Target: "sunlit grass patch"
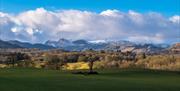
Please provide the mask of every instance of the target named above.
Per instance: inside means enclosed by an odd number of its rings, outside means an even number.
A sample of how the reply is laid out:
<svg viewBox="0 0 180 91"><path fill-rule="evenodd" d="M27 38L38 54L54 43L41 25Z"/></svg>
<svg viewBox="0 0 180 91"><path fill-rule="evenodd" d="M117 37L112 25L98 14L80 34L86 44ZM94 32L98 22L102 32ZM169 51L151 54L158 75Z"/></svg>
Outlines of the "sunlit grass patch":
<svg viewBox="0 0 180 91"><path fill-rule="evenodd" d="M68 63L62 67L64 68L62 69L69 70L76 70L89 69L89 66L87 62L78 62L74 63Z"/></svg>

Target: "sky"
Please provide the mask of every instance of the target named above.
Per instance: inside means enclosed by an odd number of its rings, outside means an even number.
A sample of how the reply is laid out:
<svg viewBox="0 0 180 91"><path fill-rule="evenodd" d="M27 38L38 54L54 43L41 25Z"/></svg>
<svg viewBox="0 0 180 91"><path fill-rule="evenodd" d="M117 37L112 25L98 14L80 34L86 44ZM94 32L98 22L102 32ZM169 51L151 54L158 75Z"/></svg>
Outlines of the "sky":
<svg viewBox="0 0 180 91"><path fill-rule="evenodd" d="M0 0L0 39L7 40L11 40L13 39L22 41L26 41L34 43L40 43L44 42L48 40L57 40L60 38L75 39L98 40L127 40L135 42L165 43L169 43L180 42L180 0Z"/></svg>

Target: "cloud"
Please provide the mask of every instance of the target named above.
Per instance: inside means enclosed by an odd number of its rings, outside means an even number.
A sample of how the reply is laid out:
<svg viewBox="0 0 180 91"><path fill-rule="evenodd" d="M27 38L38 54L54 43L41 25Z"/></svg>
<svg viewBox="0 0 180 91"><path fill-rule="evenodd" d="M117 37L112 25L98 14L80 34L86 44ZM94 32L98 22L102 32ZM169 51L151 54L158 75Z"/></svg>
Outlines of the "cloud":
<svg viewBox="0 0 180 91"><path fill-rule="evenodd" d="M171 21L175 23L180 24L180 16L176 15L172 17L171 16L170 21Z"/></svg>
<svg viewBox="0 0 180 91"><path fill-rule="evenodd" d="M128 40L136 42L151 42L155 43L174 42L179 42L180 38L180 16L176 15L168 18L163 16L159 13L152 12L144 13L139 13L131 10L127 12L123 12L116 10L108 10L97 13L88 11L72 10L63 10L49 11L43 8L38 8L35 10L31 10L19 13L14 15L0 12L0 28L1 38L7 40L18 39L16 40L35 42L44 42L48 40L58 40L59 38L76 39L98 40L102 40L106 39L111 40Z"/></svg>

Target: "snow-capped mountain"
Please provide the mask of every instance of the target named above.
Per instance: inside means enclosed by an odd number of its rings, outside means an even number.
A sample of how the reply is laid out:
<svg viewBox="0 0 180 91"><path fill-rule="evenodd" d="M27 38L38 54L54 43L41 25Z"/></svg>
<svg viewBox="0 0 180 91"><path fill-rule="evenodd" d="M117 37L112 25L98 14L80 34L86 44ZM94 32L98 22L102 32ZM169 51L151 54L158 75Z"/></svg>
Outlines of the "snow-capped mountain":
<svg viewBox="0 0 180 91"><path fill-rule="evenodd" d="M136 43L128 41L108 41L103 40L87 41L82 39L80 40L73 40L75 41L64 39L60 39L57 41L48 41L44 44L33 44L26 42L14 41L16 40L4 41L0 40L0 48L31 48L48 49L53 49L58 48L70 51L80 51L89 49L98 50L111 50L115 51L119 50L123 52L132 51L130 52L140 53L144 52L145 53L158 53L162 51L172 50L176 52L178 50L179 52L179 47L176 48L176 46L171 48L169 45L165 44L154 44ZM175 45L180 45L178 44L177 44Z"/></svg>
<svg viewBox="0 0 180 91"><path fill-rule="evenodd" d="M104 43L96 43L98 42L95 43L84 40L83 39L71 41L71 40L64 39L60 39L57 41L50 41L50 40L45 43L47 45L59 48L62 48L68 50L72 50L76 51L90 49L96 49L94 50L102 49L108 44Z"/></svg>
<svg viewBox="0 0 180 91"><path fill-rule="evenodd" d="M90 43L98 44L99 43L108 43L108 41L106 40L95 40L91 41L87 41Z"/></svg>
<svg viewBox="0 0 180 91"><path fill-rule="evenodd" d="M44 44L51 46L53 46L59 48L64 48L62 49L73 51L71 50L77 51L89 49L100 50L112 50L117 51L115 50L120 50L124 52L126 51L130 51L139 53L143 52L148 53L146 52L150 53L157 52L162 50L168 47L167 45L163 44L164 45L160 44L140 44L128 41L120 40L120 41L104 40L100 40L88 41L81 39L82 40L77 40L73 41L65 39L60 39L57 41L48 41Z"/></svg>

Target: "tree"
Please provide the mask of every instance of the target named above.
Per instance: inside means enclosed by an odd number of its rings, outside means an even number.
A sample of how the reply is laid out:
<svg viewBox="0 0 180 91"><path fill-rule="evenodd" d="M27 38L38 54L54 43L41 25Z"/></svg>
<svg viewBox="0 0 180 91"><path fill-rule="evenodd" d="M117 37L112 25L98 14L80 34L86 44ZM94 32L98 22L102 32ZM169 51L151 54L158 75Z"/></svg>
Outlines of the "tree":
<svg viewBox="0 0 180 91"><path fill-rule="evenodd" d="M146 58L146 54L144 53L142 53L142 59L145 59Z"/></svg>
<svg viewBox="0 0 180 91"><path fill-rule="evenodd" d="M86 60L88 60L86 56L80 55L78 58L78 62L88 61Z"/></svg>
<svg viewBox="0 0 180 91"><path fill-rule="evenodd" d="M48 55L46 60L48 61L48 65L51 66L53 66L54 69L54 66L56 70L60 69L60 65L61 67L63 65L65 61L64 58L57 55Z"/></svg>
<svg viewBox="0 0 180 91"><path fill-rule="evenodd" d="M13 68L15 66L15 62L17 62L17 60L14 54L9 54L9 56L7 58L7 64L12 64Z"/></svg>
<svg viewBox="0 0 180 91"><path fill-rule="evenodd" d="M22 60L29 59L28 55L27 55L23 53L10 53L7 58L7 64L12 64L13 66L14 67L16 63L18 63Z"/></svg>
<svg viewBox="0 0 180 91"><path fill-rule="evenodd" d="M91 54L88 56L89 66L89 72L92 73L93 72L93 68L94 62L95 61L99 59L97 56Z"/></svg>

